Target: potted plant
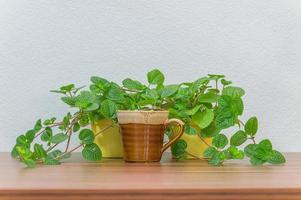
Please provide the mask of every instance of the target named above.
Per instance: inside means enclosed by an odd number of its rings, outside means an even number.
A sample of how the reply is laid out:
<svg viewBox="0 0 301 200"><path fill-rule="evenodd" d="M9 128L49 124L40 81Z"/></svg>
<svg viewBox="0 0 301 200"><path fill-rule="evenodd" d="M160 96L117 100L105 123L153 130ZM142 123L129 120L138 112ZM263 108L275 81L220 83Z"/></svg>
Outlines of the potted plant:
<svg viewBox="0 0 301 200"><path fill-rule="evenodd" d="M273 149L271 142L267 138L258 143L254 140L258 129L258 121L256 117L252 117L244 124L240 118L243 113L244 107L242 98L246 92L241 88L232 86L232 82L228 80L222 75L209 74L208 76L199 79L193 82L180 84L178 91L170 100L176 102L169 108L171 117L182 119L185 123L185 133L179 141L172 146L172 153L177 159L181 159L189 157L200 159L208 158L209 164L218 166L223 164L224 161L231 159L242 159L246 156L249 158L252 165L259 165L265 163L278 164L286 162L284 156L278 151ZM238 130L229 138L221 132L227 129L237 126ZM248 141L252 142L245 146L244 151L237 148Z"/></svg>
<svg viewBox="0 0 301 200"><path fill-rule="evenodd" d="M176 144L173 146L172 151L174 157L179 158L184 156L188 158L204 158L203 154L207 147L211 146L213 136L219 133L223 128L227 128L230 126L235 126L231 122L228 127L220 127L221 123L216 123L217 117L217 111L220 105L218 102L222 95L222 90L225 89L225 91L231 89L244 93L243 89L236 87L228 87L232 82L225 80L223 75L215 75L211 74L205 77L202 77L192 82L185 82L180 84L177 93L171 97L171 101L175 102L169 109L171 117L180 118L185 122L185 133L178 143L179 149ZM233 104L235 104L233 108L243 109L243 104L241 98L237 97ZM236 118L243 113L239 110L233 114L233 118ZM182 148L180 147L186 147L185 155ZM222 84L222 89L218 87Z"/></svg>
<svg viewBox="0 0 301 200"><path fill-rule="evenodd" d="M210 75L193 82L187 82L179 84L164 85L164 76L157 68L147 74L148 85L143 84L139 81L128 78L122 81L122 86L99 77L91 77L92 84L89 91L82 91L82 87L77 88L72 84L64 86L54 92L64 95L61 100L77 110L72 113L67 113L60 122L53 118L37 121L34 128L19 136L12 151L12 156L23 162L28 166L33 167L36 163L53 164L59 164L62 159L69 157L71 152L83 147L82 154L84 158L90 161L100 160L102 156L102 146L98 146L95 139L113 127L119 127L117 116L123 125L122 111L118 117L118 111L123 110L139 115L144 112L148 113L157 111L162 112L156 118L164 118L167 114L184 122L185 135L197 137L191 141L199 140L206 141L201 144L207 146L203 156L208 158L211 165L220 165L227 159L242 159L245 155L249 157L252 164L257 165L267 162L281 164L286 161L281 153L273 149L270 140L263 140L258 143L254 140L258 125L257 117L252 117L244 124L239 118L243 110L243 104L241 97L245 94L241 88L230 86L231 82L226 80L220 75ZM201 155L189 151L190 140L184 137L172 145L172 154L180 160L190 156L200 159ZM91 122L96 124L100 120L110 120L107 125L97 132L94 125L95 134L87 127ZM242 129L231 135L229 146L229 139L220 131L235 125ZM80 144L73 148L69 147L72 134L78 132ZM171 141L168 145L176 141L172 133L173 128L169 127L165 132L169 136ZM67 143L64 151L55 148L62 142ZM253 141L242 150L237 147L247 141ZM177 121L180 128L176 138L181 137L182 122L175 120L171 121ZM120 137L112 141L118 143L121 150ZM222 89L217 88L219 82L223 85ZM40 138L42 143L33 143ZM163 121L158 124L162 127ZM207 141L203 138L212 138Z"/></svg>

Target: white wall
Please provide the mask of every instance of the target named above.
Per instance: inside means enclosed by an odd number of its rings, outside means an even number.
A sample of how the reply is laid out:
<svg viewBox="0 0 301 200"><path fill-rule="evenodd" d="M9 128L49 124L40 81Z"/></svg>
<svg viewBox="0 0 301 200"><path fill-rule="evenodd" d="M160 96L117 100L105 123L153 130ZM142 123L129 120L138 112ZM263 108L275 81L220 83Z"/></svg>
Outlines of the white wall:
<svg viewBox="0 0 301 200"><path fill-rule="evenodd" d="M134 0L121 1L111 0L94 1L80 0L76 1L58 0L47 1L37 0L0 0L0 136L0 151L9 151L14 143L15 137L31 127L36 118L62 114L68 109L58 101L58 96L47 92L62 84L73 82L79 85L88 83L90 75L99 75L117 81L129 76L143 81L145 73L153 67L157 67L167 74L167 82L191 80L208 73L224 73L238 85L246 89L245 104L245 116L257 115L260 121L260 138L268 137L272 139L276 147L283 151L301 151L301 87L301 0L206 0L182 1L168 0L164 1Z"/></svg>

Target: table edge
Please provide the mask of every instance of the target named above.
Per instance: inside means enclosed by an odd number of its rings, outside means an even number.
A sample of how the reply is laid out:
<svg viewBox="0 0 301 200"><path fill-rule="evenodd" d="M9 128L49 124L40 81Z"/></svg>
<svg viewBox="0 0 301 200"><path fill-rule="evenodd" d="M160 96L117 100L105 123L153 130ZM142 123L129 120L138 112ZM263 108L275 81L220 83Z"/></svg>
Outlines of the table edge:
<svg viewBox="0 0 301 200"><path fill-rule="evenodd" d="M115 200L126 199L130 199L134 200L139 199L159 199L169 200L182 199L191 200L203 198L203 200L208 199L234 199L232 200L241 199L256 199L263 200L276 198L277 199L301 199L301 187L299 188L272 188L266 189L262 188L242 189L175 189L105 189L90 190L76 189L62 189L58 190L50 189L24 189L20 190L12 189L0 189L0 199L8 199L15 200L35 198L40 199L54 199L58 200L63 199L67 200L72 199L83 198L87 200L92 199L110 199Z"/></svg>

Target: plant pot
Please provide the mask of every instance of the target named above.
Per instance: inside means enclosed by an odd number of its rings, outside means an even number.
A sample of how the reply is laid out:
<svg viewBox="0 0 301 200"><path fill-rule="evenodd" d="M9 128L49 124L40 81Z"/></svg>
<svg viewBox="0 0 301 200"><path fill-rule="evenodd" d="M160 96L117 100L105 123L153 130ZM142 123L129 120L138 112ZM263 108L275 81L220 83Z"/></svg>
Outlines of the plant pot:
<svg viewBox="0 0 301 200"><path fill-rule="evenodd" d="M95 143L101 148L102 154L104 158L122 158L123 156L123 148L121 139L121 135L118 127L114 126L95 138ZM112 124L112 121L107 119L103 119L92 123L91 126L94 133L95 134L104 128Z"/></svg>
<svg viewBox="0 0 301 200"><path fill-rule="evenodd" d="M201 138L197 135L194 135L188 134L184 132L180 139L183 139L187 144L187 146L186 151L191 154L199 158L204 158L203 154L204 152L208 147L207 143L208 144L211 145L212 141L212 138ZM198 127L192 124L191 126L197 130L199 132L201 131ZM187 158L190 159L196 159L195 157L188 155L187 154ZM172 138L176 137L172 135L171 138Z"/></svg>
<svg viewBox="0 0 301 200"><path fill-rule="evenodd" d="M124 150L124 157L125 161L130 162L156 162L161 161L162 153L182 136L183 132L183 127L184 123L180 120L176 119L168 119L168 111L118 111L117 113L118 121L120 125L123 144ZM170 124L176 124L180 129L175 133L175 137L165 144L163 144L164 133L166 128Z"/></svg>
<svg viewBox="0 0 301 200"><path fill-rule="evenodd" d="M202 138L202 139L197 135L189 135L185 133L184 133L181 138L182 139L187 143L187 146L186 151L193 155L198 157L200 158L204 158L203 153L208 147L207 143L208 144L211 144L212 142L212 138ZM188 155L187 158L192 159L196 159L193 157Z"/></svg>

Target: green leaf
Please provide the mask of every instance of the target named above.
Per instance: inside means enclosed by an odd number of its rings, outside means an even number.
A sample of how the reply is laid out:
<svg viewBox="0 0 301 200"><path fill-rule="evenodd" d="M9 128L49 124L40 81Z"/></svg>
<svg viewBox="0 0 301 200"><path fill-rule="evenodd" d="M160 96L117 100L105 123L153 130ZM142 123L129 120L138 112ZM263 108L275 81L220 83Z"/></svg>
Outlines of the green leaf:
<svg viewBox="0 0 301 200"><path fill-rule="evenodd" d="M221 130L217 128L214 122L212 122L209 126L201 130L201 137L207 138L216 136L216 135L220 133Z"/></svg>
<svg viewBox="0 0 301 200"><path fill-rule="evenodd" d="M87 106L89 107L84 108L83 110L88 112L97 110L99 107L100 106L96 103L91 103Z"/></svg>
<svg viewBox="0 0 301 200"><path fill-rule="evenodd" d="M214 122L215 123L218 130L226 129L232 126L234 126L235 122L235 118L230 114L228 112L224 112L226 113L217 114Z"/></svg>
<svg viewBox="0 0 301 200"><path fill-rule="evenodd" d="M48 152L47 158L51 160L49 161L54 160L53 162L56 162L54 163L60 164L59 162L57 163L56 161L60 161L58 160L63 159L69 158L71 157L71 153L70 152L65 154L65 152L64 154L61 150L57 149L53 151L49 153Z"/></svg>
<svg viewBox="0 0 301 200"><path fill-rule="evenodd" d="M268 152L271 151L272 151L272 143L267 139L262 140L259 144L258 144L260 148L261 148Z"/></svg>
<svg viewBox="0 0 301 200"><path fill-rule="evenodd" d="M219 96L213 93L207 93L200 95L198 99L199 102L202 103L212 103L217 101L219 97Z"/></svg>
<svg viewBox="0 0 301 200"><path fill-rule="evenodd" d="M186 144L185 140L181 139L177 140L171 147L171 149L172 155L176 157L177 158L178 158L185 154L187 146L187 142Z"/></svg>
<svg viewBox="0 0 301 200"><path fill-rule="evenodd" d="M192 118L192 122L199 126L199 128L203 129L209 126L210 125L214 118L214 114L212 110L210 109L206 109L202 112L200 111L193 115Z"/></svg>
<svg viewBox="0 0 301 200"><path fill-rule="evenodd" d="M157 69L155 69L147 73L147 77L149 85L150 84L157 85L162 85L164 81L164 79L165 79L163 74Z"/></svg>
<svg viewBox="0 0 301 200"><path fill-rule="evenodd" d="M243 102L241 98L236 98L232 100L231 108L233 113L235 113L235 115L242 115L243 113L244 107Z"/></svg>
<svg viewBox="0 0 301 200"><path fill-rule="evenodd" d="M32 153L29 148L23 147L25 146L17 146L16 149L19 155L24 159L28 159L32 157Z"/></svg>
<svg viewBox="0 0 301 200"><path fill-rule="evenodd" d="M222 161L224 161L227 157L226 151L220 151L222 152L218 152L219 159Z"/></svg>
<svg viewBox="0 0 301 200"><path fill-rule="evenodd" d="M82 91L76 98L75 106L83 109L88 107L90 105L96 101L96 96L92 93L88 91Z"/></svg>
<svg viewBox="0 0 301 200"><path fill-rule="evenodd" d="M111 118L115 116L116 115L117 107L115 103L112 101L107 99L103 101L101 105L101 113L104 117L109 118Z"/></svg>
<svg viewBox="0 0 301 200"><path fill-rule="evenodd" d="M245 92L242 88L230 86L229 86L225 88L224 88L222 92L222 95L226 95L231 97L234 98L238 98L242 97L245 93Z"/></svg>
<svg viewBox="0 0 301 200"><path fill-rule="evenodd" d="M196 135L198 132L196 129L187 124L185 124L184 128L184 132L189 135Z"/></svg>
<svg viewBox="0 0 301 200"><path fill-rule="evenodd" d="M89 144L93 143L95 137L93 132L89 129L82 129L79 134L79 138L83 144Z"/></svg>
<svg viewBox="0 0 301 200"><path fill-rule="evenodd" d="M70 124L70 120L72 117L73 116L69 113L67 113L65 117L64 115L63 122L63 124L59 126L59 129L63 131L65 131L69 125Z"/></svg>
<svg viewBox="0 0 301 200"><path fill-rule="evenodd" d="M72 106L76 106L75 105L77 99L74 97L61 97L61 100L68 105Z"/></svg>
<svg viewBox="0 0 301 200"><path fill-rule="evenodd" d="M25 136L28 143L30 143L34 140L36 132L37 131L33 129L28 131L25 133Z"/></svg>
<svg viewBox="0 0 301 200"><path fill-rule="evenodd" d="M45 158L47 155L46 151L44 149L41 144L35 144L34 147L34 154L37 158L42 159L40 158Z"/></svg>
<svg viewBox="0 0 301 200"><path fill-rule="evenodd" d="M154 89L147 89L144 95L143 93L142 96L146 99L152 99L157 100L159 97L158 92Z"/></svg>
<svg viewBox="0 0 301 200"><path fill-rule="evenodd" d="M238 131L232 136L230 140L230 144L235 146L239 146L244 143L247 139L247 135L244 131L240 130Z"/></svg>
<svg viewBox="0 0 301 200"><path fill-rule="evenodd" d="M198 91L200 87L207 85L210 81L211 80L207 77L203 77L201 78L200 78L195 81L190 85L189 90L193 93L194 93Z"/></svg>
<svg viewBox="0 0 301 200"><path fill-rule="evenodd" d="M41 136L41 140L45 142L49 141L53 134L52 129L50 127L46 127L44 132L43 132Z"/></svg>
<svg viewBox="0 0 301 200"><path fill-rule="evenodd" d="M240 150L235 146L230 146L227 150L229 153L230 154L229 158L232 159L243 159L244 157L244 152Z"/></svg>
<svg viewBox="0 0 301 200"><path fill-rule="evenodd" d="M220 157L219 153L214 154L210 159L209 158L208 164L214 166L220 166L221 165L223 161Z"/></svg>
<svg viewBox="0 0 301 200"><path fill-rule="evenodd" d="M237 117L237 113L235 109L233 109L232 100L232 98L228 96L221 96L218 101L218 108L216 112L215 124L218 129L225 129L230 127L234 125L236 121Z"/></svg>
<svg viewBox="0 0 301 200"><path fill-rule="evenodd" d="M52 125L55 121L56 119L54 116L53 118L47 119L42 123L46 126Z"/></svg>
<svg viewBox="0 0 301 200"><path fill-rule="evenodd" d="M206 157L212 157L216 154L218 153L217 149L213 147L209 147L204 151L203 156Z"/></svg>
<svg viewBox="0 0 301 200"><path fill-rule="evenodd" d="M27 167L32 168L34 168L36 166L36 162L34 160L30 159L25 159L24 162L25 163Z"/></svg>
<svg viewBox="0 0 301 200"><path fill-rule="evenodd" d="M82 155L86 160L91 161L96 161L101 160L102 156L102 153L99 147L94 143L86 145L85 145L84 149L82 151Z"/></svg>
<svg viewBox="0 0 301 200"><path fill-rule="evenodd" d="M83 127L87 126L90 122L89 116L87 115L82 115L80 119L79 118L79 123L81 127Z"/></svg>
<svg viewBox="0 0 301 200"><path fill-rule="evenodd" d="M143 84L136 80L133 80L129 78L128 78L124 80L123 79L122 83L124 87L129 89L132 90L142 90L146 87Z"/></svg>
<svg viewBox="0 0 301 200"><path fill-rule="evenodd" d="M51 137L50 142L56 144L63 142L68 139L68 136L66 134L62 133L59 133Z"/></svg>
<svg viewBox="0 0 301 200"><path fill-rule="evenodd" d="M216 147L221 149L225 147L228 143L228 141L227 137L223 134L220 134L216 135L213 139L212 144Z"/></svg>
<svg viewBox="0 0 301 200"><path fill-rule="evenodd" d="M54 157L48 156L47 156L45 160L45 164L48 165L57 165L61 164L59 160L52 158Z"/></svg>
<svg viewBox="0 0 301 200"><path fill-rule="evenodd" d="M92 83L96 84L97 85L104 85L109 83L109 81L103 78L96 76L92 76L90 79Z"/></svg>
<svg viewBox="0 0 301 200"><path fill-rule="evenodd" d="M169 97L173 95L177 92L178 88L178 85L167 85L169 86L165 86L161 91L161 98L164 98Z"/></svg>
<svg viewBox="0 0 301 200"><path fill-rule="evenodd" d="M264 164L266 161L260 159L255 157L251 157L250 162L253 166L256 166Z"/></svg>
<svg viewBox="0 0 301 200"><path fill-rule="evenodd" d="M80 130L80 126L78 122L74 124L73 128L73 132L76 132Z"/></svg>
<svg viewBox="0 0 301 200"><path fill-rule="evenodd" d="M48 153L47 157L48 156L55 159L56 158L62 154L63 152L61 150L57 149L53 151L49 153Z"/></svg>
<svg viewBox="0 0 301 200"><path fill-rule="evenodd" d="M200 105L195 106L194 108L187 110L185 110L185 113L190 116L194 115L195 114L199 111L202 106Z"/></svg>
<svg viewBox="0 0 301 200"><path fill-rule="evenodd" d="M35 122L34 130L37 132L41 130L42 128L42 123L41 119L38 119L36 123Z"/></svg>
<svg viewBox="0 0 301 200"><path fill-rule="evenodd" d="M224 75L214 74L208 74L210 80L218 80L225 77Z"/></svg>
<svg viewBox="0 0 301 200"><path fill-rule="evenodd" d="M263 161L267 161L269 156L270 156L271 152L272 151L266 151L265 149L258 145L253 154L253 157L259 159Z"/></svg>
<svg viewBox="0 0 301 200"><path fill-rule="evenodd" d="M61 92L62 91L69 92L75 87L74 84L70 84L60 87Z"/></svg>
<svg viewBox="0 0 301 200"><path fill-rule="evenodd" d="M252 117L246 122L245 127L245 131L248 135L253 136L257 133L258 127L258 121L256 117Z"/></svg>
<svg viewBox="0 0 301 200"><path fill-rule="evenodd" d="M251 157L254 155L255 151L258 146L257 144L248 144L244 149L244 154L245 152L246 156Z"/></svg>
<svg viewBox="0 0 301 200"><path fill-rule="evenodd" d="M113 101L122 101L124 99L123 92L120 88L114 87L113 87L108 91L107 96L107 98Z"/></svg>
<svg viewBox="0 0 301 200"><path fill-rule="evenodd" d="M286 159L285 158L279 151L273 150L272 153L268 159L268 162L272 164L281 164L286 162Z"/></svg>
<svg viewBox="0 0 301 200"><path fill-rule="evenodd" d="M29 144L27 139L26 136L22 135L21 135L19 136L18 136L16 140L16 144L17 146L28 147L31 145Z"/></svg>
<svg viewBox="0 0 301 200"><path fill-rule="evenodd" d="M232 81L224 80L226 79L221 79L221 81L222 85L226 86L232 84Z"/></svg>
<svg viewBox="0 0 301 200"><path fill-rule="evenodd" d="M16 148L18 146L15 145L12 150L11 152L11 156L14 158L18 158L19 156L19 154Z"/></svg>

